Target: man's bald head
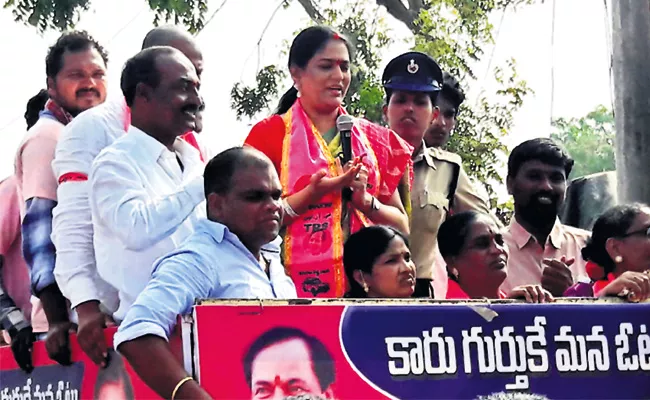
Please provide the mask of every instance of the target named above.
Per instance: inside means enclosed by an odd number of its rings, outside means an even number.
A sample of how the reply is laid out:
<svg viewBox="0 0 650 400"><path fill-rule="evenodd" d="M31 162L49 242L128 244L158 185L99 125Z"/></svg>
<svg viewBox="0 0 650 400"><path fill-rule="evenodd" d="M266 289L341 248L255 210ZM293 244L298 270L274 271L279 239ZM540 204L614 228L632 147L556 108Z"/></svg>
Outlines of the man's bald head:
<svg viewBox="0 0 650 400"><path fill-rule="evenodd" d="M170 46L171 41L178 41L193 42L194 40L192 36L185 30L173 25L166 25L164 26L157 27L148 32L144 39L142 46L142 49L157 46Z"/></svg>
<svg viewBox="0 0 650 400"><path fill-rule="evenodd" d="M156 46L167 46L175 48L183 53L193 64L199 77L201 76L203 69L203 56L192 35L185 30L173 25L165 25L153 29L145 36L141 49L145 49Z"/></svg>
<svg viewBox="0 0 650 400"><path fill-rule="evenodd" d="M206 166L204 175L205 193L206 196L210 193L224 194L230 190L233 175L238 171L252 167L264 169L267 168L274 169L273 163L265 154L251 147L244 146L231 148L220 153L211 160Z"/></svg>

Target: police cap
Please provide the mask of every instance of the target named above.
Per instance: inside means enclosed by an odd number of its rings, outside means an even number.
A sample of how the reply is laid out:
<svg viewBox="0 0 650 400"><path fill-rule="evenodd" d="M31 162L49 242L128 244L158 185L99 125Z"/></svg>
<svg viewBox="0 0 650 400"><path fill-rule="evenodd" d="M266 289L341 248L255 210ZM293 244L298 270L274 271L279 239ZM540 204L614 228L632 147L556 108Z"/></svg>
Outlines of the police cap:
<svg viewBox="0 0 650 400"><path fill-rule="evenodd" d="M417 52L408 52L398 56L390 61L383 72L382 81L384 88L392 90L399 90L419 92L433 92L441 90L443 79L442 71L433 58L423 53Z"/></svg>

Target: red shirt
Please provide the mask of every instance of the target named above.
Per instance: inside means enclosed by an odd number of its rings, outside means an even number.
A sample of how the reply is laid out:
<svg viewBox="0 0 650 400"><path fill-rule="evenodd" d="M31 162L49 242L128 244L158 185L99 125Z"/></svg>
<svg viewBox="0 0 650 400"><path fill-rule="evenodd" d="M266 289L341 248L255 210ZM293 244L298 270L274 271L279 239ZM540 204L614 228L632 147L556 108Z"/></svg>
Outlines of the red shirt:
<svg viewBox="0 0 650 400"><path fill-rule="evenodd" d="M255 148L269 157L274 165L279 175L281 170L283 142L286 131L284 121L280 115L274 115L264 119L255 125L251 130L248 136L245 140L244 144Z"/></svg>

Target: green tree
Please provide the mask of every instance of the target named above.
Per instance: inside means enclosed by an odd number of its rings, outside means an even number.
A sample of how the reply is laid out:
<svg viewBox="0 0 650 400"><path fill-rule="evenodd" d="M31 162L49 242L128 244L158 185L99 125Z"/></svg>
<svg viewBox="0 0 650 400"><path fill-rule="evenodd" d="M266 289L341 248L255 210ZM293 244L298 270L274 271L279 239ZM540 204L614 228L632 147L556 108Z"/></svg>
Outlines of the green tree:
<svg viewBox="0 0 650 400"><path fill-rule="evenodd" d="M63 31L74 27L78 20L82 11L88 10L92 0L4 0L4 8L11 10L16 21L25 23L34 26L41 32L51 29ZM148 5L156 13L154 23L157 24L162 21L184 25L192 32L198 32L203 26L205 22L204 16L207 11L207 0L147 0Z"/></svg>
<svg viewBox="0 0 650 400"><path fill-rule="evenodd" d="M615 132L613 112L601 105L582 118L559 118L554 120L552 124L554 128L551 138L563 144L567 151L576 162L571 176L575 178L600 172L616 170L615 155Z"/></svg>

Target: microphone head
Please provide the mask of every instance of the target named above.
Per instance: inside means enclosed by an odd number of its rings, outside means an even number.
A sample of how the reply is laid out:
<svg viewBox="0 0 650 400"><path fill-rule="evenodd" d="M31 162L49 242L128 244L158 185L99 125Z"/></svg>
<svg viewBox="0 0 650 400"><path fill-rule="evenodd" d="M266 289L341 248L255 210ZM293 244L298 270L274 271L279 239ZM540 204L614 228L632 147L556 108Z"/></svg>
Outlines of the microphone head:
<svg viewBox="0 0 650 400"><path fill-rule="evenodd" d="M340 132L347 131L351 131L352 128L354 123L354 119L355 118L350 115L344 114L338 117L336 121L336 126L338 131Z"/></svg>

